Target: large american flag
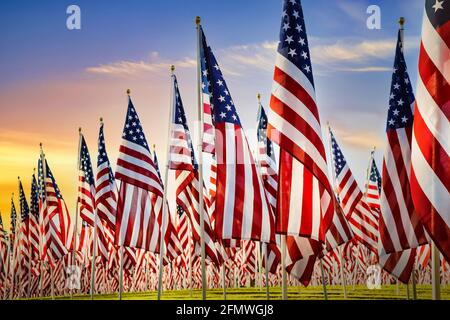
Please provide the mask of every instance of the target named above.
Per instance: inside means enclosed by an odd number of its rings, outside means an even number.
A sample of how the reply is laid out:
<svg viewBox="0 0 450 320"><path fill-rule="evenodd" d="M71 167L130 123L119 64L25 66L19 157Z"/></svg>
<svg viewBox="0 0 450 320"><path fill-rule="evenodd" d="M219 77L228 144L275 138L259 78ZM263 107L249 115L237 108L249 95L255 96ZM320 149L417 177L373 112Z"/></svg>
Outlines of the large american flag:
<svg viewBox="0 0 450 320"><path fill-rule="evenodd" d="M285 0L283 10L279 42L277 53L269 115L268 136L270 140L278 144L281 150L280 159L279 182L276 233L304 236L324 242L326 233L333 214L332 191L327 174L327 166L325 148L323 143L319 113L316 103L314 82L303 11L299 0ZM311 208L306 211L302 208Z"/></svg>
<svg viewBox="0 0 450 320"><path fill-rule="evenodd" d="M334 166L336 181L336 187L341 206L346 217L349 222L355 237L375 253L377 252L378 230L378 218L363 199L363 195L356 182L344 156L330 128L330 141L332 148L332 155Z"/></svg>
<svg viewBox="0 0 450 320"><path fill-rule="evenodd" d="M133 104L130 98L124 127L115 176L121 182L118 200L115 232L116 240L116 244L120 246L126 246L145 249L153 252L157 252L160 236L160 226L157 215L161 210L153 208L156 204L162 209L163 188L146 139L140 121ZM152 194L158 198L157 204L152 203Z"/></svg>
<svg viewBox="0 0 450 320"><path fill-rule="evenodd" d="M219 261L214 242L214 234L208 214L208 199L206 190L202 180L202 191L199 190L199 181L198 166L195 159L194 151L185 113L184 108L179 90L177 80L175 75L173 75L173 117L171 120L171 134L169 160L169 166L171 170L175 170L176 182L176 202L190 218L192 234L193 238L197 245L200 241L202 233L200 219L204 220L204 228L203 232L206 254L209 259L218 265ZM204 200L204 208L200 211L199 202L201 196ZM199 215L202 211L202 217Z"/></svg>
<svg viewBox="0 0 450 320"><path fill-rule="evenodd" d="M41 259L50 263L60 259L72 248L73 240L73 227L71 224L71 218L65 202L63 198L53 175L47 162L40 159L38 165L38 169L40 192L39 204L40 210L40 220L41 246ZM45 176L44 173L43 163L45 163Z"/></svg>
<svg viewBox="0 0 450 320"><path fill-rule="evenodd" d="M411 153L411 185L412 197L418 214L423 224L436 245L449 262L450 260L450 131L450 67L450 0L426 0L422 26L422 38L419 59L419 73L416 96Z"/></svg>
<svg viewBox="0 0 450 320"><path fill-rule="evenodd" d="M414 209L409 182L411 162L411 139L413 120L412 107L414 103L414 97L403 53L404 47L402 40L402 34L403 30L399 30L392 78L386 129L387 137L387 145L383 161L381 203L380 235L384 249L387 253L396 252L415 247L426 242L423 227Z"/></svg>
<svg viewBox="0 0 450 320"><path fill-rule="evenodd" d="M202 73L207 77L203 79L202 85L210 86L211 100L213 106L213 120L216 131L215 149L217 164L217 185L215 231L218 239L251 239L266 242L274 241L274 222L271 214L261 178L257 169L233 101L218 64L211 50L207 45L202 31L201 52L200 60L206 62Z"/></svg>

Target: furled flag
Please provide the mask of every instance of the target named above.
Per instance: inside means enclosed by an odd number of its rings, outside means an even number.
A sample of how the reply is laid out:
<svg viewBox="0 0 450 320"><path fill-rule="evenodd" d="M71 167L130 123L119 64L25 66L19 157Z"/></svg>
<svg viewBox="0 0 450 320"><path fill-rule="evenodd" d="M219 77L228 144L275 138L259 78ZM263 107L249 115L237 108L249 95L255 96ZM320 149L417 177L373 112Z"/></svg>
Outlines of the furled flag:
<svg viewBox="0 0 450 320"><path fill-rule="evenodd" d="M45 171L42 159L39 159L38 166L38 171L40 191L39 205L40 209L40 231L42 239L41 248L41 260L52 263L60 259L71 250L73 243L73 227L71 224L71 219L65 202L57 185L54 177L46 160L45 161Z"/></svg>
<svg viewBox="0 0 450 320"><path fill-rule="evenodd" d="M16 240L17 216L17 212L15 206L14 200L15 199L11 198L11 204L10 223L10 238L11 252L15 251L13 249Z"/></svg>
<svg viewBox="0 0 450 320"><path fill-rule="evenodd" d="M436 245L449 262L450 259L450 120L450 2L446 0L426 0L422 26L422 36L419 59L419 74L417 87L411 150L411 176L410 180L412 197L419 218Z"/></svg>
<svg viewBox="0 0 450 320"><path fill-rule="evenodd" d="M235 107L219 66L212 51L207 45L203 31L200 26L200 58L203 77L202 86L209 86L213 108L213 121L216 131L215 148L217 164L217 184L215 229L217 238L222 239L250 239L265 242L273 242L275 238L274 233L274 223L262 182L251 152Z"/></svg>
<svg viewBox="0 0 450 320"><path fill-rule="evenodd" d="M39 195L38 186L35 174L32 175L31 194L30 204L29 227L29 233L30 255L31 261L32 271L35 276L39 276L39 270L38 266L39 262L39 245L40 241L39 222Z"/></svg>
<svg viewBox="0 0 450 320"><path fill-rule="evenodd" d="M3 284L6 280L7 269L8 261L8 244L7 233L5 229L4 228L1 213L0 214L0 281L1 279ZM0 286L1 290L2 286Z"/></svg>
<svg viewBox="0 0 450 320"><path fill-rule="evenodd" d="M203 233L205 245L205 251L208 258L218 265L219 261L214 242L214 235L209 218L207 205L209 200L202 180L202 191L199 190L199 181L198 166L195 159L194 151L185 113L184 108L179 90L177 80L175 75L173 75L173 109L172 113L170 149L169 158L169 169L175 170L176 180L176 202L189 216L191 224L192 236L198 246L200 242L202 232L201 227L201 218L204 222L204 228ZM199 205L200 197L203 197L203 210L201 210ZM202 217L200 215L201 211Z"/></svg>
<svg viewBox="0 0 450 320"><path fill-rule="evenodd" d="M411 138L413 122L412 107L414 103L414 97L403 53L404 46L402 40L402 34L403 30L399 30L392 78L386 129L387 139L387 145L383 161L381 203L381 214L379 224L380 236L382 244L386 253L400 252L405 249L414 248L426 242L424 230L414 209L411 194L409 179L411 163Z"/></svg>
<svg viewBox="0 0 450 320"><path fill-rule="evenodd" d="M280 146L280 156L279 185L276 217L276 233L308 237L325 243L325 234L330 225L333 212L332 189L328 179L325 147L323 143L319 113L316 103L314 82L304 18L300 0L285 0L284 5L275 68L269 116L268 137Z"/></svg>
<svg viewBox="0 0 450 320"><path fill-rule="evenodd" d="M94 176L92 168L91 160L89 152L84 136L80 133L80 139L79 170L78 202L79 207L80 217L90 225L94 227L95 203L95 187Z"/></svg>
<svg viewBox="0 0 450 320"><path fill-rule="evenodd" d="M20 227L19 252L19 262L21 266L22 275L20 275L23 280L26 281L28 280L28 271L30 254L29 233L29 225L30 209L27 202L25 192L24 192L22 183L19 179L19 190L20 212L21 219L20 222Z"/></svg>
<svg viewBox="0 0 450 320"><path fill-rule="evenodd" d="M338 195L341 202L341 206L356 238L375 253L377 252L378 230L378 220L376 216L371 210L363 198L363 195L356 182L344 156L330 128L330 141L332 148L332 155L334 166L336 180L335 182Z"/></svg>
<svg viewBox="0 0 450 320"><path fill-rule="evenodd" d="M115 178L121 182L118 200L115 233L117 245L144 249L148 251L157 252L160 236L160 226L158 222L158 218L153 212L160 212L152 209L151 193L155 194L159 198L163 198L163 189L146 139L138 116L130 97L124 127L115 176Z"/></svg>
<svg viewBox="0 0 450 320"><path fill-rule="evenodd" d="M365 200L366 202L372 210L374 212L379 214L381 209L380 203L381 183L381 177L376 164L374 156L374 151L372 151L368 171L368 175L366 185Z"/></svg>

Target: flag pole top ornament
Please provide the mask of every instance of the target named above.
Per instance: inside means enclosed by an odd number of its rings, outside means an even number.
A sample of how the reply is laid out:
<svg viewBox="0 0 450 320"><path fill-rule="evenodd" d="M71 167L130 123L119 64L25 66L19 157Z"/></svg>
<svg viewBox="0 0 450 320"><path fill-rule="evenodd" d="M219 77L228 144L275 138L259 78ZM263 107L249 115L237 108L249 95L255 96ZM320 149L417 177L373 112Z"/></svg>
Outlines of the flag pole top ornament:
<svg viewBox="0 0 450 320"><path fill-rule="evenodd" d="M173 74L175 70L175 66L173 65L171 65L170 69Z"/></svg>
<svg viewBox="0 0 450 320"><path fill-rule="evenodd" d="M257 95L258 102L260 103L261 101L261 95L259 92Z"/></svg>
<svg viewBox="0 0 450 320"><path fill-rule="evenodd" d="M82 129L80 126L78 130L81 135Z"/></svg>
<svg viewBox="0 0 450 320"><path fill-rule="evenodd" d="M103 117L100 117L100 123L103 124Z"/></svg>
<svg viewBox="0 0 450 320"><path fill-rule="evenodd" d="M129 90L128 88L126 92L129 97L131 93L131 92L130 88Z"/></svg>
<svg viewBox="0 0 450 320"><path fill-rule="evenodd" d="M196 16L195 21L195 22L197 26L200 25L201 21L201 20L200 16Z"/></svg>
<svg viewBox="0 0 450 320"><path fill-rule="evenodd" d="M156 148L156 146L157 145L153 144L153 150L157 149Z"/></svg>
<svg viewBox="0 0 450 320"><path fill-rule="evenodd" d="M401 28L403 28L405 23L405 18L404 17L400 17L398 21L399 24Z"/></svg>

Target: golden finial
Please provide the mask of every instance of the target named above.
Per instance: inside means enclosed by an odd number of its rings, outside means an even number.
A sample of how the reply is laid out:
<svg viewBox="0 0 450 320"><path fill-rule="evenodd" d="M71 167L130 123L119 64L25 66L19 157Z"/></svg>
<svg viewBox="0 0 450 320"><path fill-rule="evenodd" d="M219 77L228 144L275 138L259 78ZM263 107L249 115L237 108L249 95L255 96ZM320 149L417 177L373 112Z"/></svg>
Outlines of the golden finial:
<svg viewBox="0 0 450 320"><path fill-rule="evenodd" d="M262 101L261 100L261 94L259 93L258 92L257 97L258 102Z"/></svg>
<svg viewBox="0 0 450 320"><path fill-rule="evenodd" d="M126 92L129 97L131 93L131 90L129 89L127 89L127 92Z"/></svg>
<svg viewBox="0 0 450 320"><path fill-rule="evenodd" d="M103 124L103 117L100 117L100 123Z"/></svg>
<svg viewBox="0 0 450 320"><path fill-rule="evenodd" d="M404 27L405 19L404 17L400 17L398 21L398 23L399 23L401 28L403 28Z"/></svg>
<svg viewBox="0 0 450 320"><path fill-rule="evenodd" d="M156 148L156 146L157 145L153 144L153 150L157 149Z"/></svg>
<svg viewBox="0 0 450 320"><path fill-rule="evenodd" d="M82 129L80 126L78 130L81 135Z"/></svg>
<svg viewBox="0 0 450 320"><path fill-rule="evenodd" d="M197 26L200 25L201 21L201 20L200 16L196 16L195 22Z"/></svg>
<svg viewBox="0 0 450 320"><path fill-rule="evenodd" d="M172 73L175 71L175 66L173 65L171 65L170 69Z"/></svg>

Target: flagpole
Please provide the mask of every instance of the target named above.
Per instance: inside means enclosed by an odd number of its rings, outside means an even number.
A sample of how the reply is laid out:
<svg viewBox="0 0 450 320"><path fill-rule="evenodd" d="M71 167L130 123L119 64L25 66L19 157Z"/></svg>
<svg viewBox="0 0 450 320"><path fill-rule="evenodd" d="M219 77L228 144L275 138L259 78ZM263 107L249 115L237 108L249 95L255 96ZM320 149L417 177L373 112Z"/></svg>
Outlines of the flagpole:
<svg viewBox="0 0 450 320"><path fill-rule="evenodd" d="M324 270L323 263L322 259L319 260L319 261L321 273L322 281L323 290L324 296L324 300L328 300L328 296L327 291L326 282Z"/></svg>
<svg viewBox="0 0 450 320"><path fill-rule="evenodd" d="M340 259L340 266L341 282L343 287L344 295L344 299L347 299L347 293L345 276L344 271L344 261L342 251L342 247L340 247L339 249L338 247Z"/></svg>
<svg viewBox="0 0 450 320"><path fill-rule="evenodd" d="M32 254L31 245L29 245L29 252L28 271L28 282L29 280L28 286L28 290L27 297L30 298L31 298L31 278L32 280L31 274L31 270L32 262L31 264L32 258ZM31 217L30 215L32 214L30 209L28 224L28 239L30 239L30 235L29 237L30 231L30 221ZM33 175L35 175L35 167L33 170Z"/></svg>
<svg viewBox="0 0 450 320"><path fill-rule="evenodd" d="M264 242L263 245L264 254L265 268L265 272L266 290L266 300L270 300L269 280L268 262L267 243Z"/></svg>
<svg viewBox="0 0 450 320"><path fill-rule="evenodd" d="M223 261L222 266L222 278L223 296L223 300L227 300L226 279L225 281L226 271L226 265L225 261ZM221 253L223 257L225 256L224 251L224 249L222 245L221 248Z"/></svg>
<svg viewBox="0 0 450 320"><path fill-rule="evenodd" d="M18 284L18 298L22 297L21 296L21 293L23 289L22 286L22 274L23 270L22 267L22 263L21 246L22 231L22 223L23 223L21 214L22 212L22 204L20 200L20 177L18 177L19 197L19 206L20 212L19 229L18 227L19 232L18 243L17 242L18 249L17 247L18 252L17 252L19 267L19 272L18 279L19 277ZM28 234L27 237L28 239Z"/></svg>
<svg viewBox="0 0 450 320"><path fill-rule="evenodd" d="M433 240L432 245L432 299L435 300L441 300L440 281L440 253Z"/></svg>
<svg viewBox="0 0 450 320"><path fill-rule="evenodd" d="M14 298L15 277L14 271L15 259L15 250L16 231L18 230L14 230L14 241L11 241L13 235L12 231L9 240L10 256L9 273L11 273L12 271L11 277L8 275L8 279L10 277L11 281L10 300L13 300ZM11 204L13 201L14 197L14 193L12 193L11 200ZM17 219L14 222L15 228L18 227L16 223ZM11 227L13 223L13 221L12 220L11 223ZM12 243L12 248L11 246Z"/></svg>
<svg viewBox="0 0 450 320"><path fill-rule="evenodd" d="M282 300L286 300L288 299L287 294L287 281L286 262L286 235L281 235L281 252L282 272Z"/></svg>
<svg viewBox="0 0 450 320"><path fill-rule="evenodd" d="M119 286L119 300L122 300L123 290L123 274L124 256L124 246L119 246Z"/></svg>
<svg viewBox="0 0 450 320"><path fill-rule="evenodd" d="M159 275L158 288L157 299L160 300L162 292L163 264L165 252L165 233L167 226L169 212L168 208L167 197L169 167L170 157L170 147L171 131L173 115L174 99L173 101L174 91L174 75L175 67L173 64L170 69L171 73L170 82L171 83L170 88L171 93L170 96L169 118L168 133L167 145L166 158L166 169L164 179L163 209L163 213L161 226L160 247Z"/></svg>
<svg viewBox="0 0 450 320"><path fill-rule="evenodd" d="M199 197L200 230L201 250L201 263L202 285L202 300L206 300L206 292L207 284L206 280L205 247L204 233L203 200L203 143L204 127L204 114L202 98L201 79L200 47L200 40L201 42L200 33L201 19L198 15L195 20L197 32L197 79L198 111L199 130L198 145L198 149L199 159L198 164L199 186L198 188L200 196Z"/></svg>

